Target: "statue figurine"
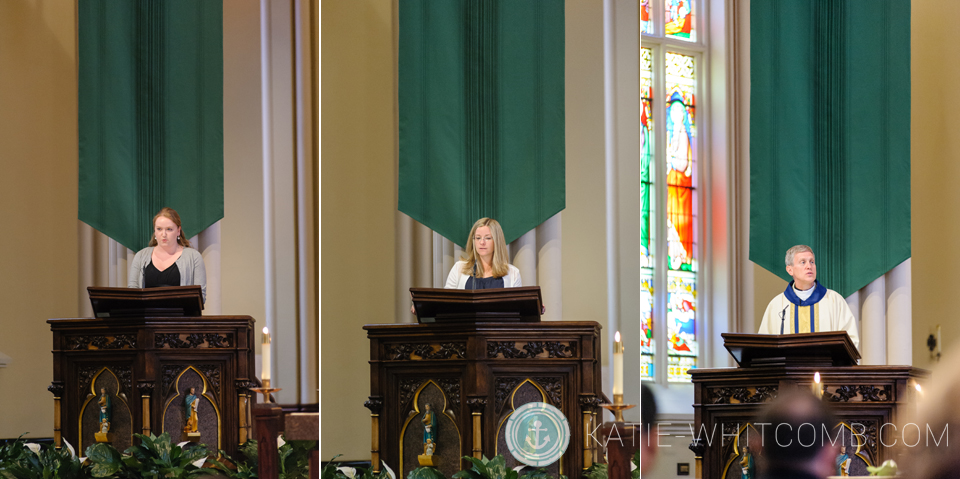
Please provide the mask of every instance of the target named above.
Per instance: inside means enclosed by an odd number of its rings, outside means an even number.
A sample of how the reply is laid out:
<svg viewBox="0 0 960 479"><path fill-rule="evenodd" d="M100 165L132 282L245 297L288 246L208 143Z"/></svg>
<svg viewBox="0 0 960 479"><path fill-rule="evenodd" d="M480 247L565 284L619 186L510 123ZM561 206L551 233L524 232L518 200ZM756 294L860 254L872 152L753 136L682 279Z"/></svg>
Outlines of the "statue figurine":
<svg viewBox="0 0 960 479"><path fill-rule="evenodd" d="M847 455L845 446L841 446L839 455L836 458L837 476L841 476L845 477L849 476L849 470L852 462L851 458Z"/></svg>
<svg viewBox="0 0 960 479"><path fill-rule="evenodd" d="M110 432L112 409L111 399L105 388L101 388L101 394L98 400L98 405L100 409L99 420L99 432L105 434Z"/></svg>
<svg viewBox="0 0 960 479"><path fill-rule="evenodd" d="M199 398L195 393L195 388L191 387L188 391L185 401L185 412L186 424L183 431L187 433L196 433L198 430L198 416Z"/></svg>
<svg viewBox="0 0 960 479"><path fill-rule="evenodd" d="M434 453L436 446L436 418L435 414L431 409L430 404L425 404L425 411L421 420L424 426L423 444L424 446L424 455L430 456Z"/></svg>
<svg viewBox="0 0 960 479"><path fill-rule="evenodd" d="M741 479L753 479L756 477L755 472L755 467L753 455L749 451L749 447L744 446L742 449L742 454L739 463L741 470Z"/></svg>

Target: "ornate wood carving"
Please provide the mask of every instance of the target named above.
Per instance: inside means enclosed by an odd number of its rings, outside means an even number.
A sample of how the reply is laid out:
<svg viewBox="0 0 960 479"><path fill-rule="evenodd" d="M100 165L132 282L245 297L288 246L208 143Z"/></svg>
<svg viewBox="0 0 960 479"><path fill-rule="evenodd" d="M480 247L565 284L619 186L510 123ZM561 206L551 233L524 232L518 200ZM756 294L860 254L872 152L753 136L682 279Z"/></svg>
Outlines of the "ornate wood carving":
<svg viewBox="0 0 960 479"><path fill-rule="evenodd" d="M152 396L155 388L155 381L143 380L139 380L137 383L137 389L141 397L142 396Z"/></svg>
<svg viewBox="0 0 960 479"><path fill-rule="evenodd" d="M460 410L461 394L461 389L459 380L455 379L441 379L436 381L440 386L447 398L451 406L449 409L453 410L455 414L459 414Z"/></svg>
<svg viewBox="0 0 960 479"><path fill-rule="evenodd" d="M121 392L126 394L128 397L132 391L132 372L130 366L113 366L109 368L116 375L120 385Z"/></svg>
<svg viewBox="0 0 960 479"><path fill-rule="evenodd" d="M220 401L221 381L221 376L220 365L216 364L200 364L202 365L195 366L206 378L215 391L218 402Z"/></svg>
<svg viewBox="0 0 960 479"><path fill-rule="evenodd" d="M62 381L53 381L49 387L47 388L55 397L59 398L63 398L64 389L64 385Z"/></svg>
<svg viewBox="0 0 960 479"><path fill-rule="evenodd" d="M699 438L695 438L688 447L694 453L696 458L702 458L706 449L706 445L705 445L703 440Z"/></svg>
<svg viewBox="0 0 960 479"><path fill-rule="evenodd" d="M710 388L708 391L708 400L710 404L760 403L769 401L777 396L778 390L778 386L760 386L755 388L747 387L728 387Z"/></svg>
<svg viewBox="0 0 960 479"><path fill-rule="evenodd" d="M78 381L81 398L85 397L89 394L90 384L93 377L102 367L85 365L78 368Z"/></svg>
<svg viewBox="0 0 960 479"><path fill-rule="evenodd" d="M721 424L722 430L722 446L725 451L728 447L732 447L733 440L737 435L738 429L739 431L740 424L736 423L729 423L725 422Z"/></svg>
<svg viewBox="0 0 960 479"><path fill-rule="evenodd" d="M521 379L513 377L507 377L505 378L500 377L496 378L495 397L495 410L500 411L513 389L520 383Z"/></svg>
<svg viewBox="0 0 960 479"><path fill-rule="evenodd" d="M235 387L238 394L249 394L252 388L254 388L258 386L256 382L248 379L239 379L235 381Z"/></svg>
<svg viewBox="0 0 960 479"><path fill-rule="evenodd" d="M173 365L167 364L162 366L162 394L167 395L171 386L172 386L178 375L185 367L180 365Z"/></svg>
<svg viewBox="0 0 960 479"><path fill-rule="evenodd" d="M539 377L534 379L544 390L548 398L556 407L561 408L562 406L562 384L560 378L552 377Z"/></svg>
<svg viewBox="0 0 960 479"><path fill-rule="evenodd" d="M472 413L483 412L485 408L488 400L484 397L472 397L467 399L467 405Z"/></svg>
<svg viewBox="0 0 960 479"><path fill-rule="evenodd" d="M546 353L545 357L552 358L571 358L576 357L576 343L555 341L534 341L528 342L506 341L487 341L487 358L525 359L541 357Z"/></svg>
<svg viewBox="0 0 960 479"><path fill-rule="evenodd" d="M401 411L405 409L412 399L416 391L423 382L423 379L413 379L407 378L402 380L399 388L400 396L399 406Z"/></svg>
<svg viewBox="0 0 960 479"><path fill-rule="evenodd" d="M867 385L849 385L836 387L831 394L828 387L824 386L824 395L828 401L835 402L857 402L856 400L859 396L859 402L889 402L893 400L892 387L890 384L881 386Z"/></svg>
<svg viewBox="0 0 960 479"><path fill-rule="evenodd" d="M599 408L601 403L601 399L597 396L593 395L580 395L579 402L581 409L592 410Z"/></svg>
<svg viewBox="0 0 960 479"><path fill-rule="evenodd" d="M227 348L232 347L232 340L231 336L227 334L207 333L157 333L155 336L155 348Z"/></svg>
<svg viewBox="0 0 960 479"><path fill-rule="evenodd" d="M136 335L117 335L113 336L97 335L78 335L67 337L67 350L100 350L104 349L108 350L117 349L136 349Z"/></svg>
<svg viewBox="0 0 960 479"><path fill-rule="evenodd" d="M382 398L370 396L368 400L364 402L364 406L370 410L372 414L379 414L382 408L383 402Z"/></svg>
<svg viewBox="0 0 960 479"><path fill-rule="evenodd" d="M444 342L442 343L407 343L391 345L386 346L387 357L392 360L427 360L450 359L464 359L466 356L466 342Z"/></svg>

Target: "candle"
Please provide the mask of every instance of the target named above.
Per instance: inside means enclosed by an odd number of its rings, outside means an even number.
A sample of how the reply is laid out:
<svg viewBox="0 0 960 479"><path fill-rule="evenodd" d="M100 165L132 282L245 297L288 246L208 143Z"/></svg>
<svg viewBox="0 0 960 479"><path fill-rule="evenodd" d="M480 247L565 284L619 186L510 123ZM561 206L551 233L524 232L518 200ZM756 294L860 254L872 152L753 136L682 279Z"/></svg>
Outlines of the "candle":
<svg viewBox="0 0 960 479"><path fill-rule="evenodd" d="M813 391L814 395L818 398L822 398L821 378L819 372L816 372L814 378Z"/></svg>
<svg viewBox="0 0 960 479"><path fill-rule="evenodd" d="M619 331L617 331L615 335L613 365L614 371L613 394L615 396L623 394L623 345L621 340Z"/></svg>
<svg viewBox="0 0 960 479"><path fill-rule="evenodd" d="M269 334L268 327L263 327L262 352L262 367L261 380L270 380L270 374L271 358L270 354L271 344L271 339Z"/></svg>

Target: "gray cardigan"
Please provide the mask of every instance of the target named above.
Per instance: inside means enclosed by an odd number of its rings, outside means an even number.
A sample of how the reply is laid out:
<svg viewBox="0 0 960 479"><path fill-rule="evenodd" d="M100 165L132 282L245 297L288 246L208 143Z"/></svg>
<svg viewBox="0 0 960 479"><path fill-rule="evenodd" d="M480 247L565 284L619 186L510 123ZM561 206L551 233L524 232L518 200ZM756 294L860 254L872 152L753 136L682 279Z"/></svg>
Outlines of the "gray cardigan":
<svg viewBox="0 0 960 479"><path fill-rule="evenodd" d="M184 247L181 255L175 262L180 272L180 286L193 285L200 285L204 303L206 298L206 277L204 261L200 252L192 248ZM129 267L128 274L128 288L144 288L144 269L150 264L154 247L147 247L137 252Z"/></svg>

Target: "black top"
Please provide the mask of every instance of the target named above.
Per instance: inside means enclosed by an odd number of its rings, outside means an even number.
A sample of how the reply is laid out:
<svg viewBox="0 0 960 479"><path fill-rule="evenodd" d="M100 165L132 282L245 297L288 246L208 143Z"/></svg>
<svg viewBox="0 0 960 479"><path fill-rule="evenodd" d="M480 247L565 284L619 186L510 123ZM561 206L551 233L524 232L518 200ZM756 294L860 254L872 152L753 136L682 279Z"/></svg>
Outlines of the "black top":
<svg viewBox="0 0 960 479"><path fill-rule="evenodd" d="M151 261L144 270L144 287L149 288L169 286L180 286L180 270L175 262L169 267L161 272Z"/></svg>
<svg viewBox="0 0 960 479"><path fill-rule="evenodd" d="M487 289L504 288L504 282L502 277L498 278L491 277L485 278L477 278L473 276L469 276L464 289L469 290Z"/></svg>

